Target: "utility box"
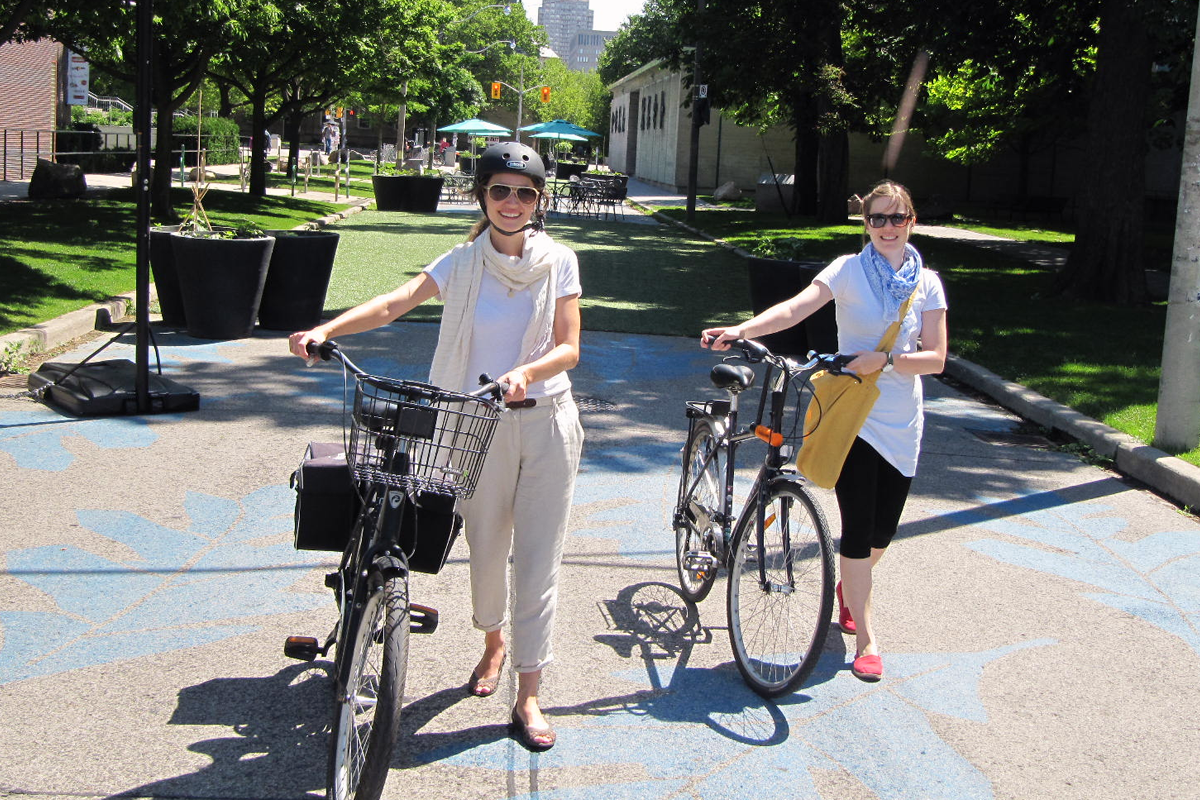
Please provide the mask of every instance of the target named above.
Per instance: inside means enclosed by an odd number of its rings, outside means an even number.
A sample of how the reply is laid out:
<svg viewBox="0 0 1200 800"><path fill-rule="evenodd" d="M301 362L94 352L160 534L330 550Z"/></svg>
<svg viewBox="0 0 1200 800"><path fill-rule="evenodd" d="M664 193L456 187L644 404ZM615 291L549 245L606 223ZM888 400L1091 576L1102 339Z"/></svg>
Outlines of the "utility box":
<svg viewBox="0 0 1200 800"><path fill-rule="evenodd" d="M791 209L793 202L794 174L779 174L763 173L759 178L756 185L755 202L755 210L761 212L783 213L786 208Z"/></svg>

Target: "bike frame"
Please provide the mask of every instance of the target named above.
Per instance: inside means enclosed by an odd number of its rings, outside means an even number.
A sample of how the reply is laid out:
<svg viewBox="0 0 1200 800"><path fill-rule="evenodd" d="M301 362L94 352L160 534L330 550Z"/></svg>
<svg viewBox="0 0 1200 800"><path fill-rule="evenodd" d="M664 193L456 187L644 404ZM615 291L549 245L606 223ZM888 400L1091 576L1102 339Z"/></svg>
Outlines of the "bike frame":
<svg viewBox="0 0 1200 800"><path fill-rule="evenodd" d="M719 560L728 566L733 552L731 545L735 538L750 521L745 506L735 521L732 516L737 449L741 443L754 438L764 439L768 445L768 451L748 495L756 498L754 523L760 551L766 523L766 501L770 488L783 476L784 448L781 431L789 377L788 370L766 361L767 367L763 382L755 424L739 431L737 427L740 392L730 392L728 412L722 416L706 413L702 415L721 426L717 447L706 458L695 480L685 488L680 501L692 496L706 469L723 447L727 453L724 481L724 492L720 517L722 536L720 542L713 542ZM766 436L761 435L763 417L770 398L769 425ZM765 564L759 560L760 583L766 584ZM693 439L694 425L689 434L688 449ZM783 533L786 542L791 538L786 528ZM787 577L792 581L790 563Z"/></svg>

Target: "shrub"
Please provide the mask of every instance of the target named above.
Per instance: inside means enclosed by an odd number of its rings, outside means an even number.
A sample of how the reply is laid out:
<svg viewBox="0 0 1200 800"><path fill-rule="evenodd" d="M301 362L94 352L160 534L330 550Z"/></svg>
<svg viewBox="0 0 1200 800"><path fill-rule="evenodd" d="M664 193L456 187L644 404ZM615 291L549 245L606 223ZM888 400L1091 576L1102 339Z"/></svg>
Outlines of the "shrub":
<svg viewBox="0 0 1200 800"><path fill-rule="evenodd" d="M236 163L240 162L240 132L236 122L230 119L215 117L202 117L199 123L199 133L202 146L207 150L206 163L212 165ZM185 151L184 162L186 166L196 166L198 161L196 152L198 123L196 116L184 116L173 119L174 149Z"/></svg>

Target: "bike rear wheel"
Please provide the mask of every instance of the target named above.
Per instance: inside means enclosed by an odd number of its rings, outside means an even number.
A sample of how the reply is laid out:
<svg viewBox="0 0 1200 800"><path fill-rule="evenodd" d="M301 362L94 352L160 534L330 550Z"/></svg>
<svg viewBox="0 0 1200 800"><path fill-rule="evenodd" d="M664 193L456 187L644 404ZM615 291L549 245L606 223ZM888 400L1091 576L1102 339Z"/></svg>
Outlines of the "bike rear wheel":
<svg viewBox="0 0 1200 800"><path fill-rule="evenodd" d="M706 534L721 535L720 525L716 518L722 509L726 451L719 449L719 439L711 423L703 418L694 422L694 430L683 456L679 504L676 513L675 528L677 567L682 595L692 603L700 602L707 597L717 576L716 561L706 570L692 569L685 565L686 554L707 551ZM692 494L684 494L693 486Z"/></svg>
<svg viewBox="0 0 1200 800"><path fill-rule="evenodd" d="M329 800L378 800L386 780L399 725L406 675L410 621L406 577L387 578L366 600L356 629L346 631L338 646L347 649L341 656L348 660L348 677L344 696L337 698L332 725L327 785Z"/></svg>
<svg viewBox="0 0 1200 800"><path fill-rule="evenodd" d="M769 489L761 549L756 529L757 498L751 498L744 523L736 534L728 584L727 608L731 643L736 663L746 683L763 697L776 697L795 690L812 672L821 654L830 624L834 591L834 561L831 541L824 516L807 491L795 483L781 483Z"/></svg>

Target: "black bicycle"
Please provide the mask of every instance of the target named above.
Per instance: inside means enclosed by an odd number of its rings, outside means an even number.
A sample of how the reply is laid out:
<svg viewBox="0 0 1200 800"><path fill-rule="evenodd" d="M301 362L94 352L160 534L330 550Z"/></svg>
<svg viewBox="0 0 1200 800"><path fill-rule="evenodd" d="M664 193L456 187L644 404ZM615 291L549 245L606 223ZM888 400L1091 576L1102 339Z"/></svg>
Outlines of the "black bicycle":
<svg viewBox="0 0 1200 800"><path fill-rule="evenodd" d="M322 360L338 359L355 379L354 401L348 416L349 438L344 452L360 510L346 538L339 569L326 577L326 585L334 591L339 609L338 621L322 645L315 637L289 636L284 651L292 657L310 661L335 648L335 692L327 776L328 797L334 800L375 800L382 793L395 744L404 691L410 633L430 633L437 628L437 610L410 602L409 577L412 571L438 572L462 522L455 510L456 500L471 496L499 418L503 385L493 382L470 394L441 389L432 385L365 374L331 340L314 349ZM297 526L302 522L298 505Z"/></svg>
<svg viewBox="0 0 1200 800"><path fill-rule="evenodd" d="M727 393L727 399L686 402L689 429L683 455L678 500L673 516L678 571L682 593L690 602L706 599L722 567L728 572L727 612L734 660L747 684L760 695L772 698L795 690L815 668L831 621L835 575L832 543L824 515L796 471L787 466L795 452L811 388L808 379L819 370L841 371L848 357L812 354L802 367L749 339L729 343L738 354L727 357L710 371L713 384ZM739 514L733 515L736 452L742 443L757 438L767 444L766 455ZM755 370L737 360L766 366L755 423L739 429L739 397L755 384ZM797 396L793 407L788 404L789 389Z"/></svg>

